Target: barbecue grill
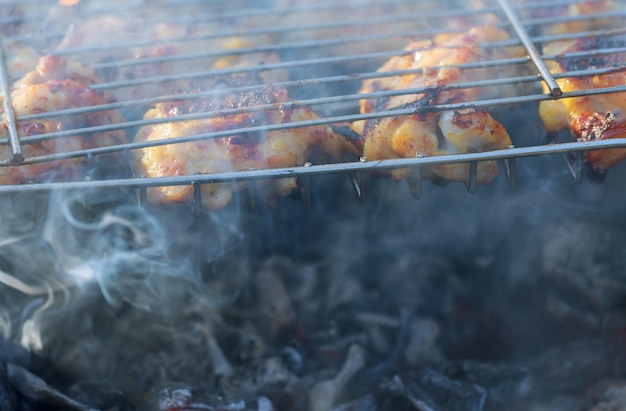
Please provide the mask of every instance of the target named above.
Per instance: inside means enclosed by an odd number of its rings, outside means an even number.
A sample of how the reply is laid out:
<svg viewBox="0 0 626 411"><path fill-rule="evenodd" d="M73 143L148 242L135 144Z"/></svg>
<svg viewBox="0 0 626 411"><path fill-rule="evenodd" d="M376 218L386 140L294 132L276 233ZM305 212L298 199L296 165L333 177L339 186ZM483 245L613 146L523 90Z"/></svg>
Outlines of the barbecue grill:
<svg viewBox="0 0 626 411"><path fill-rule="evenodd" d="M428 409L419 401L441 392L441 409L559 409L590 409L554 395L584 398L589 388L623 393L626 360L623 258L626 236L618 223L623 213L618 169L603 185L561 183L560 178L583 181L586 152L626 147L626 138L572 142L568 131L546 142L537 109L540 102L626 92L626 86L566 92L559 88L560 79L620 72L624 66L598 68L583 64L563 73L550 73L551 59L541 48L552 41L626 35L619 23L626 13L625 0L614 1L620 11L564 17L552 12L567 7L573 0L446 0L447 9L437 0L351 0L347 2L292 0L107 0L0 0L0 75L3 133L0 167L82 160L88 177L51 173L40 180L1 185L0 223L0 395L15 391L26 403L75 408L72 399L103 409L135 409L124 403L160 402L144 409L181 410L192 400L200 404L189 409L308 409L364 409ZM484 44L486 48L520 47L527 56L465 63L460 68L492 69L529 68L530 72L440 86L442 90L502 88L517 94L426 107L427 113L486 109L505 124L514 145L496 151L382 160L355 157L342 162L154 178L133 174L130 155L148 147L323 125L348 139L359 138L351 122L416 114L420 108L405 106L365 114L359 113L359 99L428 93L428 88L358 92L364 81L405 74L411 70L375 72L386 60L404 53L407 40L428 40L442 33L464 33L488 18L510 34L510 39ZM200 88L178 94L163 91L164 84L197 80L222 86L222 79L259 73L287 72L290 78L274 80L295 99L283 108L312 107L320 118L203 133L173 140L132 141L137 130L152 124L283 109L277 104L180 115L164 119L142 118L157 103L220 98L230 91L261 91L263 83ZM16 43L88 64L106 80L89 88L126 97L102 104L15 116L10 86L20 75L12 73L11 49ZM146 37L143 25L122 42L115 37L103 45L58 46L76 23L104 15L122 19L138 15L155 24L173 23L190 29L162 39ZM406 187L377 177L399 169L412 169L407 181L411 195L419 198L432 166L469 163L467 182L444 187L425 185L423 199L413 207L405 207ZM28 146L106 131L125 131L130 140L122 144L30 156ZM233 207L201 214L202 189L210 183L249 182L243 197L255 213ZM69 118L118 109L126 120L93 126L66 121L73 128L21 137L20 123ZM152 188L168 186L192 187L193 214L184 206L146 205ZM299 188L277 206L266 208L254 201L264 182L297 178ZM547 35L550 25L613 20L602 29ZM581 61L609 55L626 55L626 44L557 57ZM211 67L211 62L266 54L281 57L258 65ZM500 171L494 184L478 191L480 163L497 160ZM43 365L22 363L6 340L26 346ZM184 45L182 53L131 56L138 50L166 50L171 43ZM242 48L200 46L235 38L244 39ZM108 405L95 404L106 395L109 381L121 389ZM336 202L306 210L313 196ZM170 64L182 70L163 74L153 67ZM221 393L244 395L246 404ZM120 78L115 73L151 73ZM430 25L410 28L417 19ZM352 13L373 6L373 13Z"/></svg>
<svg viewBox="0 0 626 411"><path fill-rule="evenodd" d="M203 14L186 12L211 3L181 0L164 2L161 7L183 11L172 20L185 24L200 24L223 20L254 20L262 22L255 26L225 30L200 37L204 39L234 36L246 38L261 35L269 35L279 39L282 34L297 31L307 35L322 29L342 29L377 24L387 30L379 33L309 41L285 42L277 41L271 44L226 51L197 50L197 53L98 63L93 66L99 71L167 62L221 57L271 51L283 53L296 50L298 58L252 67L192 71L173 75L109 82L91 86L99 90L148 85L157 87L164 81L206 77L260 70L283 69L297 72L309 67L323 67L354 62L375 62L402 53L399 49L364 54L332 55L319 52L306 59L306 49L365 43L395 36L427 38L444 31L446 19L461 16L478 16L491 12L498 17L500 25L511 32L511 40L485 46L492 48L521 43L525 48L537 74L510 78L498 78L462 84L450 84L447 88L461 88L546 83L549 93L540 92L538 87L517 96L434 106L432 110L448 110L534 103L546 100L626 91L626 86L603 88L563 93L556 82L556 78L595 75L624 69L620 67L578 70L554 75L546 68L544 60L555 56L541 55L536 46L550 40L612 34L620 31L613 29L548 36L533 35L529 30L548 24L586 19L623 17L623 13L602 13L570 17L531 18L527 12L532 9L564 6L568 1L537 2L514 5L506 0L500 0L488 6L424 12L418 17L441 20L443 29L396 33L393 29L394 23L417 17L404 15L386 15L350 20L349 7L366 7L369 2L358 2L350 6L331 3L287 8L273 8L255 3L255 8L232 9ZM147 187L182 185L198 185L209 183L297 177L305 181L324 174L345 174L349 176L359 197L365 198L368 174L374 171L401 168L415 169L412 191L419 195L421 184L421 168L430 166L459 163L470 163L468 190L474 192L476 185L476 162L496 159L504 164L505 176L513 187L516 180L515 162L518 158L558 153L575 153L575 160L568 164L577 181L582 177L582 155L584 151L626 147L626 138L586 142L565 142L557 144L534 144L487 152L373 161L361 157L360 161L327 164L307 164L297 167L153 178L138 176L110 179L90 179L86 181L60 181L1 186L0 192L24 192L60 189L103 188L136 188L143 199ZM105 154L126 152L173 141L135 142L75 151L58 152L42 156L24 157L22 146L50 139L61 139L81 134L112 130L131 130L154 122L133 118L123 123L67 130L20 138L16 126L17 120L32 120L87 113L107 109L127 109L173 99L215 94L210 90L196 95L168 96L145 99L131 99L102 105L39 113L16 119L11 108L10 87L11 80L7 64L0 66L3 101L10 138L0 142L12 150L12 158L0 161L0 166L49 162L79 157L93 157ZM282 86L304 88L307 96L292 105L307 105L326 114L318 120L261 126L203 134L182 138L179 143L232 135L317 125L332 125L354 121L413 114L416 108L399 108L394 110L364 114L353 111L354 106L364 95L355 94L354 88L360 81L395 74L369 71L321 75L307 75L312 71L306 70L307 78L279 82ZM328 10L342 16L341 20L305 25L290 25L287 17L282 25L263 26L263 20L276 21L276 17L299 13L313 13ZM50 49L51 53L68 56L157 44L159 40L141 39L134 43L59 50ZM43 17L35 12L31 15L11 12L16 5L35 4L17 1L1 3L3 25L32 23ZM7 35L3 39L37 43L62 36L62 32L38 32L28 35ZM528 62L523 58L467 63L466 67L500 67ZM391 94L414 93L425 90L376 91L368 97L383 97ZM583 52L574 57L624 52L622 48ZM137 11L138 5L110 9L113 14ZM337 90L329 95L318 95L316 89ZM266 108L231 109L227 114ZM198 40L198 36L175 39L182 42ZM306 198L310 198L310 184L303 184ZM186 118L202 118L212 114L197 114ZM0 60L5 61L4 51L0 51ZM181 116L175 121L184 121L187 116ZM87 9L86 14L99 12Z"/></svg>

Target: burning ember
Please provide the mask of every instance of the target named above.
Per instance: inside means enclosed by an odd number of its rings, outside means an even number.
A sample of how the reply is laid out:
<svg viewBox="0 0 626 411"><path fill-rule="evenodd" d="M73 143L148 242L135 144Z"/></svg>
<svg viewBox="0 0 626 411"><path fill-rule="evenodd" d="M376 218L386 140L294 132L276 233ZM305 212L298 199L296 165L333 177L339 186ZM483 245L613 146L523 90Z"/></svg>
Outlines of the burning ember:
<svg viewBox="0 0 626 411"><path fill-rule="evenodd" d="M463 411L620 410L626 403L626 279L623 268L626 236L623 224L623 67L626 43L621 29L622 4L615 1L455 1L383 1L315 2L304 0L230 1L158 0L22 2L0 3L3 61L0 172L0 411L234 411Z"/></svg>

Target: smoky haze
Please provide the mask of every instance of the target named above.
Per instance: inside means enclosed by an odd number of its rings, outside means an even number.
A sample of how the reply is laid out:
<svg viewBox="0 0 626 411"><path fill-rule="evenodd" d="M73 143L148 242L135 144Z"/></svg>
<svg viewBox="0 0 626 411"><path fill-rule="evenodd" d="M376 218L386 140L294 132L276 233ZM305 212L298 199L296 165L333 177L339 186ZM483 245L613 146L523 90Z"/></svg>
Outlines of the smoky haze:
<svg viewBox="0 0 626 411"><path fill-rule="evenodd" d="M437 184L424 180L422 198L414 201L406 184L383 177L368 177L368 197L360 205L346 176L314 176L312 183L312 208L304 208L300 196L306 183L271 206L256 197L256 211L251 211L247 191L236 194L232 203L219 211L196 210L191 201L168 204L139 203L136 192L118 189L12 194L0 199L0 336L10 343L0 346L1 359L28 365L24 351L6 347L20 346L29 350L33 370L38 359L50 368L42 376L64 388L77 381L119 385L137 405L145 403L155 387L202 386L250 389L255 395L271 391L258 388L264 380L253 376L228 386L246 366L274 370L268 380L299 376L309 384L334 376L346 351L360 362L359 351L333 341L360 327L344 320L379 310L387 316L383 324L395 334L369 352L364 381L404 367L430 366L433 361L471 358L515 363L571 338L598 337L605 314L622 309L621 277L610 273L619 267L622 242L625 165L612 168L601 185L586 179L576 185L561 154L517 159L516 188L510 188L502 168L494 183L469 194L463 183ZM188 27L183 19L194 14L194 8L181 8L168 24L173 2L139 11L140 21L118 12L144 6L143 1L111 2L116 17L102 16L101 4L82 0L77 8L28 4L15 6L14 15L42 15L43 26L33 19L1 29L19 40L18 30L50 30L58 35L37 37L25 43L45 52L53 51L97 68L106 83L130 81L130 86L105 86L108 99L139 103L120 110L127 120L141 120L154 97L189 89L204 90L230 86L221 78L142 83L145 79L245 66L250 63L225 54L227 50L271 45L279 34L266 32L243 39L210 37L225 28L207 16L220 16L222 2L209 2L197 22ZM482 14L436 18L442 2L429 4L431 18L420 17L422 2L395 2L367 9L357 0L339 5L329 3L305 12L264 21L260 18L241 19L247 29L321 24L346 6L354 7L354 19L372 19L371 24L337 29L283 32L282 42L302 45L277 53L271 50L251 53L254 64L344 56L346 61L265 72L272 81L294 80L374 70L388 57L349 59L354 55L402 50L413 31L426 40L435 33L491 18ZM545 132L533 104L491 110L505 125L517 147L545 144ZM361 81L294 87L297 99L355 93ZM132 176L128 167L110 173L106 160L85 165L90 176ZM324 115L358 112L356 101L314 107ZM433 351L404 353L404 343L414 337ZM317 367L318 346L317 341L332 343ZM474 310L465 317L458 314L461 298ZM184 60L169 59L178 53L209 54ZM385 23L385 15L396 13L407 18ZM361 334L345 339L367 346ZM547 308L533 300L538 295L551 303ZM77 9L91 17L76 23ZM131 142L137 128L130 127L124 130ZM158 44L141 45L155 36L163 40ZM593 261L614 261L600 270ZM277 0L277 6L290 7L294 1ZM152 64L136 64L138 58L154 59ZM368 39L342 42L343 37L363 37ZM194 35L195 41L171 40ZM316 48L306 42L329 42ZM129 41L134 47L114 47ZM319 6L306 1L305 9Z"/></svg>

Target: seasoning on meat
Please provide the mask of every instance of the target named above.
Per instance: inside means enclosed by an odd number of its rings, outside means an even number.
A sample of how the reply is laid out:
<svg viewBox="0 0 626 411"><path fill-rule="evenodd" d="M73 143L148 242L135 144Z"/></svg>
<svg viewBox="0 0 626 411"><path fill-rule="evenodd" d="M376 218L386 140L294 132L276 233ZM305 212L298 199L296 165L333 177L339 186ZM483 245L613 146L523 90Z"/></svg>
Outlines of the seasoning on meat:
<svg viewBox="0 0 626 411"><path fill-rule="evenodd" d="M240 132L245 128L318 119L316 113L308 107L289 105L292 101L284 88L269 85L257 90L230 94L211 100L205 97L193 100L159 103L144 116L144 120L169 119L173 122L142 126L136 135L135 142L152 142L160 140L168 140L172 143L143 149L136 153L136 174L151 177L160 177L299 166L310 160L331 159L336 161L349 154L356 156L359 152L353 144L324 125L245 133ZM228 205L234 193L247 187L250 182L234 182L201 185L202 206L208 209L218 209ZM294 177L257 182L258 191L270 202L288 193L297 186ZM193 188L189 186L153 188L148 191L149 200L157 202L176 202L192 199ZM178 138L220 131L233 130L233 136L182 143L175 143ZM272 105L261 110L221 115L222 110L253 108L260 105ZM197 119L177 120L178 116L207 112L207 118Z"/></svg>
<svg viewBox="0 0 626 411"><path fill-rule="evenodd" d="M399 117L386 117L355 124L356 129L362 131L364 138L364 155L371 160L479 152L506 148L512 143L505 128L484 109L476 108L445 112L435 112L429 109L432 105L476 101L483 97L515 93L515 85L505 89L499 88L454 88L443 91L442 86L476 80L515 75L521 68L516 66L506 66L497 68L461 68L459 64L524 56L524 51L519 47L504 48L483 46L483 43L495 42L508 39L508 34L492 25L483 25L459 34L440 34L431 41L413 42L406 49L408 53L389 59L378 71L383 73L388 71L418 69L416 74L397 75L365 81L360 92L365 93L387 90L403 90L415 88L426 88L425 92L403 94L389 97L364 99L360 104L362 113L379 112L400 108L415 108L416 114ZM469 182L469 164L455 164L435 166L429 169L427 177L459 182ZM477 183L489 184L497 176L498 166L494 160L478 163ZM406 169L392 171L391 175L398 180L404 179L410 171Z"/></svg>
<svg viewBox="0 0 626 411"><path fill-rule="evenodd" d="M94 71L78 63L71 63L54 55L40 58L35 70L29 72L12 85L11 97L18 122L17 126L20 137L25 137L66 130L110 124L121 123L126 120L118 110L97 111L76 115L53 117L46 117L30 120L19 120L21 116L103 104L110 102L105 95L87 87L100 81ZM119 144L125 142L125 132L120 130L116 130L66 137L49 139L30 144L22 144L25 158ZM78 174L78 166L84 162L84 158L72 159L0 168L0 184L17 184L27 180L43 180L51 172L62 172L69 175ZM0 138L7 139L9 135L6 114L0 107ZM5 145L0 152L0 158L5 161L11 159L11 148Z"/></svg>
<svg viewBox="0 0 626 411"><path fill-rule="evenodd" d="M579 70L608 69L615 67L615 71L603 74L559 78L556 81L564 92L571 92L614 87L626 85L626 73L622 70L626 62L626 53L620 52L602 53L603 49L623 49L626 45L626 34L607 33L580 38L552 41L544 45L543 51L545 55L554 57L547 61L547 66L553 74L574 73ZM547 132L555 134L568 129L574 137L583 141L604 140L626 136L626 93L613 93L542 101L539 106L539 113ZM602 175L610 168L626 158L626 149L617 148L605 150L593 150L585 152L585 160L597 174ZM606 17L599 19L588 18L576 24L559 24L549 29L550 34L561 34L581 30L599 30L612 28L610 22ZM563 16L573 16L617 10L612 1L580 2L562 10ZM621 20L612 20L614 25ZM571 53L579 53L577 57Z"/></svg>

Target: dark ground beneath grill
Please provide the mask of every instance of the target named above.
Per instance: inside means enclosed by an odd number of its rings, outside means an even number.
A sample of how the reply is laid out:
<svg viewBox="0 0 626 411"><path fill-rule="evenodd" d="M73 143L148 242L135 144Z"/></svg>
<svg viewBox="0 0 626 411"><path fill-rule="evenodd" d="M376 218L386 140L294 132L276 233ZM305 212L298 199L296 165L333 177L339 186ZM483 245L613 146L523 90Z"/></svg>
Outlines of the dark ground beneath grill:
<svg viewBox="0 0 626 411"><path fill-rule="evenodd" d="M127 193L86 195L89 213L72 196L59 199L72 205L60 213L54 206L5 212L3 229L16 233L20 240L3 246L3 269L31 282L60 275L60 268L84 269L68 257L93 255L90 265L116 263L99 278L78 282L65 296L57 291L55 304L41 315L44 349L34 355L4 344L1 389L15 394L0 409L81 409L58 399L51 387L34 391L27 369L70 397L100 409L180 410L189 409L477 410L596 410L624 403L624 338L625 316L623 198L620 188L624 167L616 167L602 185L574 182L559 156L549 163L545 158L519 160L518 188L510 190L504 178L470 196L462 185L439 187L425 182L422 199L413 201L405 184L372 178L367 201L359 205L345 176L314 179L313 206L306 210L296 194L271 208L259 203L255 214L248 211L244 200L227 210L193 216L187 206L165 208L153 206L141 213ZM3 299L11 308L12 330L16 335L44 304L45 296L26 298L3 287ZM59 230L54 236L36 225L25 227L26 215L40 215L40 223ZM37 273L51 253L64 255L66 265L57 268L47 260L47 273ZM40 235L58 246L42 245L28 235L41 229ZM332 399L327 409L321 398Z"/></svg>

